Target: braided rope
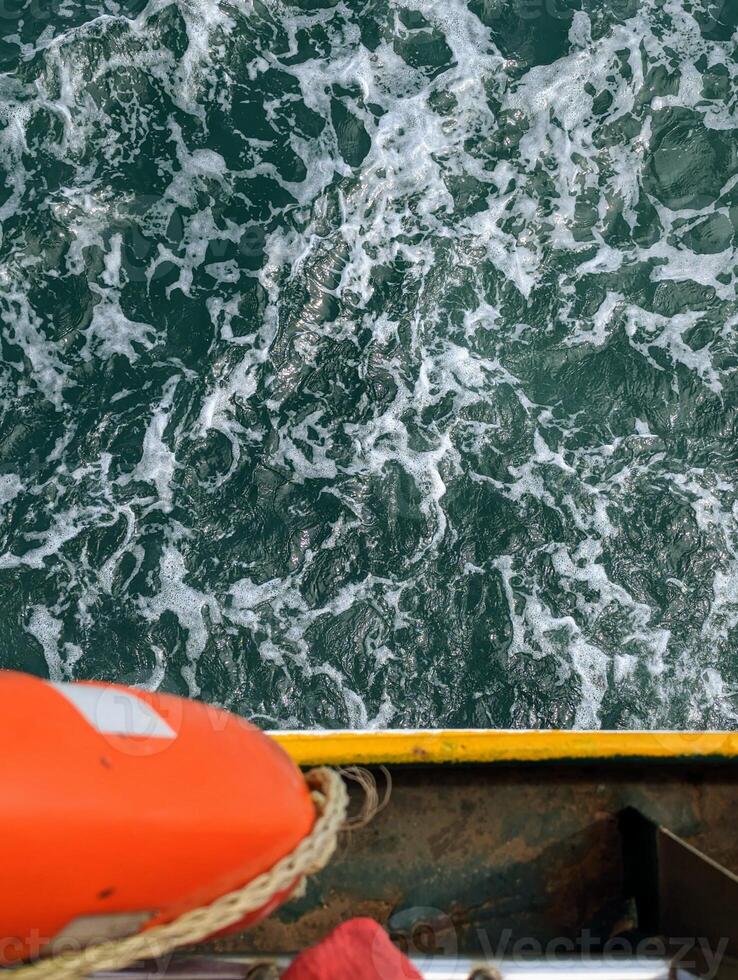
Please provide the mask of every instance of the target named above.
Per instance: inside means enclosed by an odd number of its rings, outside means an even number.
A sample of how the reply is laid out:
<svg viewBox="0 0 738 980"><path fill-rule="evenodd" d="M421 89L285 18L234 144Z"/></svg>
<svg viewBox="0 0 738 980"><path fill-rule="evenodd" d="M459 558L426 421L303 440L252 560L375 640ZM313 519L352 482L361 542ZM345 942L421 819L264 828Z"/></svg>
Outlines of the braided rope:
<svg viewBox="0 0 738 980"><path fill-rule="evenodd" d="M209 905L186 912L173 921L123 939L110 941L77 952L60 954L10 971L0 971L0 977L8 976L8 980L82 980L96 971L121 969L140 959L153 959L171 952L178 947L198 943L209 936L238 922L249 914L262 908L276 895L292 887L296 881L320 870L327 864L335 850L338 833L345 819L348 802L346 787L337 771L326 768L310 770L306 776L318 813L312 832L302 840L292 852L279 861L270 869L241 888L221 896Z"/></svg>

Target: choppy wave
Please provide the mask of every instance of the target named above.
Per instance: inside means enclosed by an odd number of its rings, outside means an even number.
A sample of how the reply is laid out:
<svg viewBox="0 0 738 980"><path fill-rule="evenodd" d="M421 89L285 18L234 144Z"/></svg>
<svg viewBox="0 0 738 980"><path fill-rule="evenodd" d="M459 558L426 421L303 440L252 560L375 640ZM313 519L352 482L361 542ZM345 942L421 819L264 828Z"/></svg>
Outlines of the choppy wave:
<svg viewBox="0 0 738 980"><path fill-rule="evenodd" d="M2 328L0 451L0 603L2 664L60 678L100 677L206 697L270 725L411 725L733 727L738 721L737 267L738 161L737 9L707 0L294 0L4 1L0 15L0 317Z"/></svg>

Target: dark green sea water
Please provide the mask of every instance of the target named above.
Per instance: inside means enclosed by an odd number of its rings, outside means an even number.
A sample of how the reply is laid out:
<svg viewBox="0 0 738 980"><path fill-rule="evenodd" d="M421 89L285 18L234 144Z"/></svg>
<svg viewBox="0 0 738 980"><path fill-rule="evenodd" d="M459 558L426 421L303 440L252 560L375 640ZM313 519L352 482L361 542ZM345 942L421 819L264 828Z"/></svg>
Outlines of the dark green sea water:
<svg viewBox="0 0 738 980"><path fill-rule="evenodd" d="M104 678L203 697L246 714L266 726L422 726L735 727L738 722L738 252L738 2L705 0L110 0L0 0L0 386L0 664L56 678Z"/></svg>

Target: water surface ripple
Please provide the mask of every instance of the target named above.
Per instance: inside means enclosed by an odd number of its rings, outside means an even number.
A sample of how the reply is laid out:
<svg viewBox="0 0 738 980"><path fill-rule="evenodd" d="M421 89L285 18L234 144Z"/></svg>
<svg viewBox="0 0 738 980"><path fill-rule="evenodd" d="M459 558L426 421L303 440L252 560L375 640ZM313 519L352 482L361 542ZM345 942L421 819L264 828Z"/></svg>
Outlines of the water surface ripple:
<svg viewBox="0 0 738 980"><path fill-rule="evenodd" d="M0 664L59 679L103 678L204 697L271 726L420 726L735 727L738 720L738 493L737 449L738 5L708 0L2 0L0 14L0 388Z"/></svg>

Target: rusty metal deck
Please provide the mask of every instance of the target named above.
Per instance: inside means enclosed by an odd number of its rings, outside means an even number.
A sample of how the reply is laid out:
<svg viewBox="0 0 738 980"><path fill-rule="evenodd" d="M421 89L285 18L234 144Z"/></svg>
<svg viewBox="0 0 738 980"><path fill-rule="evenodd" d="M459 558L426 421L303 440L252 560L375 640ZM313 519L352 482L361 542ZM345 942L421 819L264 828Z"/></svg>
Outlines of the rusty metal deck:
<svg viewBox="0 0 738 980"><path fill-rule="evenodd" d="M631 936L634 954L641 940L633 918L632 899L625 888L618 824L619 814L629 806L667 828L730 869L738 872L738 766L732 763L602 762L594 763L392 767L392 802L371 824L346 838L330 866L316 880L308 882L307 893L252 930L217 942L209 948L231 953L290 952L318 941L336 924L353 915L369 915L385 925L400 945L412 953L502 957L528 955L600 953L615 936Z"/></svg>

